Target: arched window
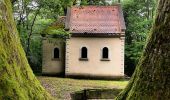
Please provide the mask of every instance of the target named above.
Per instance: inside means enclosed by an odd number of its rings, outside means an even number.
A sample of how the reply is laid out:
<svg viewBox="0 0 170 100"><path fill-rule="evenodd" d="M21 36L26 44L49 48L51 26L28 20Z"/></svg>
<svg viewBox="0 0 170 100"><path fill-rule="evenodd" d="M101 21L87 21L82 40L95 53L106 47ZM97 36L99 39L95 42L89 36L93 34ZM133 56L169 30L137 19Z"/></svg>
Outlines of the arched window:
<svg viewBox="0 0 170 100"><path fill-rule="evenodd" d="M107 59L109 58L109 51L107 47L104 47L102 51L102 58Z"/></svg>
<svg viewBox="0 0 170 100"><path fill-rule="evenodd" d="M59 58L59 49L58 48L54 48L54 58Z"/></svg>
<svg viewBox="0 0 170 100"><path fill-rule="evenodd" d="M88 52L86 47L82 47L81 50L81 58L87 58L87 52Z"/></svg>

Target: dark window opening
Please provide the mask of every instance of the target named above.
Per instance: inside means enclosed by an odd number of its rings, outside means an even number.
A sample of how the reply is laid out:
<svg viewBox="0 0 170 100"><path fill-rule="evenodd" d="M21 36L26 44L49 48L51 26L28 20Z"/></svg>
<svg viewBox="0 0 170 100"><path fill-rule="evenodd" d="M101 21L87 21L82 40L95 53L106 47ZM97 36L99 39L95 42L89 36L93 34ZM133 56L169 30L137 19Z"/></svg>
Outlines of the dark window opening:
<svg viewBox="0 0 170 100"><path fill-rule="evenodd" d="M56 48L54 50L54 58L59 58L59 50L60 49Z"/></svg>
<svg viewBox="0 0 170 100"><path fill-rule="evenodd" d="M102 58L107 59L109 58L109 51L107 47L104 47L102 51Z"/></svg>
<svg viewBox="0 0 170 100"><path fill-rule="evenodd" d="M85 47L84 46L81 50L81 58L87 58L87 48Z"/></svg>

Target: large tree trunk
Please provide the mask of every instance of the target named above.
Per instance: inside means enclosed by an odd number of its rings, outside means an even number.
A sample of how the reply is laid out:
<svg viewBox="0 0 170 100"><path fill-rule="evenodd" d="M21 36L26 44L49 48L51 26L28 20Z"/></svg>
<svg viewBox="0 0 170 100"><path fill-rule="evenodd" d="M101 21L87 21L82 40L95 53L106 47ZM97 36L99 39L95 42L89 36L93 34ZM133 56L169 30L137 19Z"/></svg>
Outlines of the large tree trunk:
<svg viewBox="0 0 170 100"><path fill-rule="evenodd" d="M124 90L117 98L117 100L169 100L170 98L170 0L160 0L159 4L155 21L150 35L142 57L135 71L135 72L128 85Z"/></svg>
<svg viewBox="0 0 170 100"><path fill-rule="evenodd" d="M13 18L12 13L11 5L11 1L9 0L0 0L0 100L45 100L49 99L48 100L52 99L50 96L41 85L33 74L29 66L22 47L21 46L20 41Z"/></svg>

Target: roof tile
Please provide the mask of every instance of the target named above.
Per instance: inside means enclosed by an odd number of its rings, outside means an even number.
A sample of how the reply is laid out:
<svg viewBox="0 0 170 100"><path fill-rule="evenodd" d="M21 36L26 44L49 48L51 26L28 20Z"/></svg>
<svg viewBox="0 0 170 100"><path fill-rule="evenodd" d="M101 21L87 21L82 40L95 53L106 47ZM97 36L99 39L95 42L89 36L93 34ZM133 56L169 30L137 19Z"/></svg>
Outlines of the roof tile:
<svg viewBox="0 0 170 100"><path fill-rule="evenodd" d="M68 24L69 30L72 33L124 33L125 27L125 25L122 12L120 5L116 5L112 6L87 6L75 7L77 6L71 7L69 14L71 14L66 16L70 20L66 20L70 22L65 22Z"/></svg>

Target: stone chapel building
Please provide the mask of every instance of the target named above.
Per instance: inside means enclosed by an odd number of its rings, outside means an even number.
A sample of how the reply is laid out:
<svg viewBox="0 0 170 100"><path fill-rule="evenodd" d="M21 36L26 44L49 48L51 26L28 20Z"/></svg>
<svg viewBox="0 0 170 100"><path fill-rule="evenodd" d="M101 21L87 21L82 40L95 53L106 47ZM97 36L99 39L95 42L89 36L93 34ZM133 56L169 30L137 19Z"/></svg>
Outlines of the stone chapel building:
<svg viewBox="0 0 170 100"><path fill-rule="evenodd" d="M68 77L85 77L90 78L88 77L99 78L107 78L124 77L124 55L125 33L125 29L126 29L122 11L121 7L118 3L117 5L107 6L74 6L68 9L66 17L62 17L64 20L65 29L71 33L70 37L64 40L63 39L59 39L47 37L43 37L43 57L42 74L62 74ZM54 40L56 42L50 42Z"/></svg>

